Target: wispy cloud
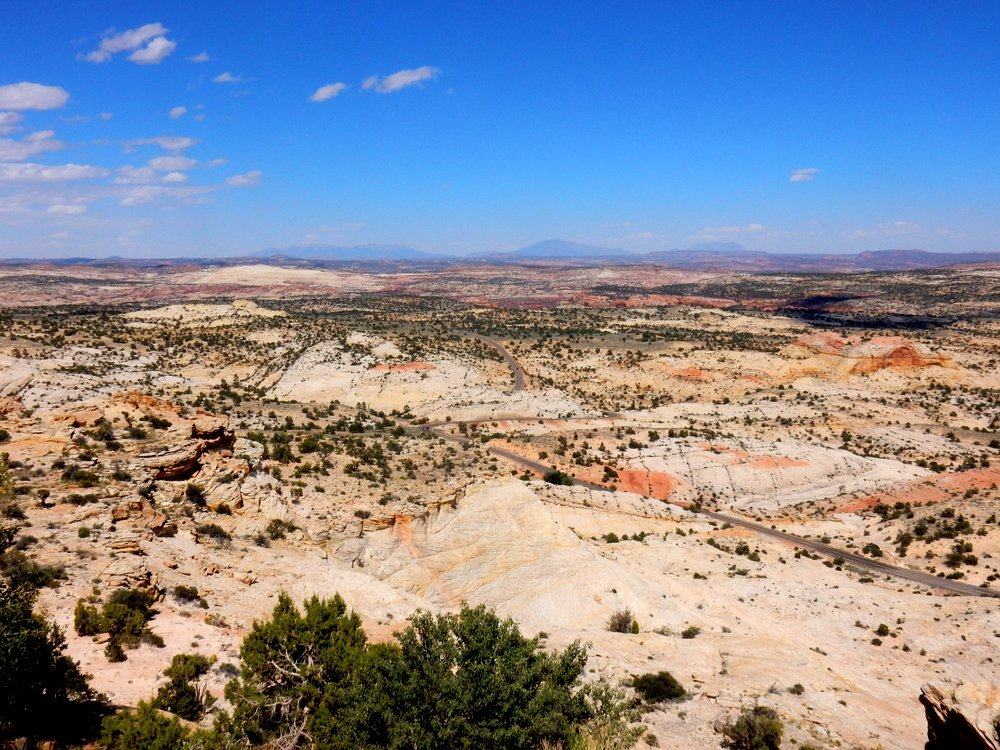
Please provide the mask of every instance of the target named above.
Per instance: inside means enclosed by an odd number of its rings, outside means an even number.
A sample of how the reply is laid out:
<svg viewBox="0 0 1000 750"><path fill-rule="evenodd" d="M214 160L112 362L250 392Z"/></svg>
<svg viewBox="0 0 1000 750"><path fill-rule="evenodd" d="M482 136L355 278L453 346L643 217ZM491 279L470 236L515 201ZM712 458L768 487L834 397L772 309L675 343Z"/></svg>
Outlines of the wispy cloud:
<svg viewBox="0 0 1000 750"><path fill-rule="evenodd" d="M237 83L242 82L243 78L239 75L234 75L228 71L226 71L216 76L212 81L216 83Z"/></svg>
<svg viewBox="0 0 1000 750"><path fill-rule="evenodd" d="M46 213L50 215L79 215L85 213L88 208L82 204L56 204L50 206L46 209Z"/></svg>
<svg viewBox="0 0 1000 750"><path fill-rule="evenodd" d="M187 58L190 62L199 63L203 63L208 62L211 58L207 52L203 51L193 56Z"/></svg>
<svg viewBox="0 0 1000 750"><path fill-rule="evenodd" d="M162 171L182 171L191 169L198 164L197 160L181 155L175 154L173 155L157 157L150 160L148 164L151 168Z"/></svg>
<svg viewBox="0 0 1000 750"><path fill-rule="evenodd" d="M37 154L62 149L65 144L53 138L55 132L51 130L45 130L32 133L19 140L0 139L0 161L21 161Z"/></svg>
<svg viewBox="0 0 1000 750"><path fill-rule="evenodd" d="M34 163L0 163L0 182L57 182L75 180L100 178L107 175L108 171L104 168L91 165L72 164L56 165L46 165Z"/></svg>
<svg viewBox="0 0 1000 750"><path fill-rule="evenodd" d="M188 112L187 107L183 106L175 106L169 110L169 117L173 119L177 119L183 116Z"/></svg>
<svg viewBox="0 0 1000 750"><path fill-rule="evenodd" d="M698 232L686 239L702 242L708 241L733 240L743 237L760 236L767 231L765 226L759 223L752 222L744 225L731 225L709 226L704 227Z"/></svg>
<svg viewBox="0 0 1000 750"><path fill-rule="evenodd" d="M6 135L14 132L18 130L23 119L23 115L17 112L9 111L0 111L0 135Z"/></svg>
<svg viewBox="0 0 1000 750"><path fill-rule="evenodd" d="M423 66L415 69L404 69L383 77L372 75L365 80L362 85L363 89L376 91L380 93L390 93L433 79L438 76L440 72L437 68L430 66Z"/></svg>
<svg viewBox="0 0 1000 750"><path fill-rule="evenodd" d="M104 63L120 52L133 51L128 59L138 64L158 64L173 52L177 44L163 36L169 31L160 22L148 24L116 34L112 33L105 35L96 49L82 56L84 60L94 63Z"/></svg>
<svg viewBox="0 0 1000 750"><path fill-rule="evenodd" d="M348 88L348 84L341 82L337 82L322 86L315 91L310 97L310 101L315 102L323 102L335 97Z"/></svg>
<svg viewBox="0 0 1000 750"><path fill-rule="evenodd" d="M147 185L130 188L123 194L119 204L123 206L131 206L147 204L161 198L170 199L187 204L202 204L210 201L209 195L215 188L208 186L182 186Z"/></svg>
<svg viewBox="0 0 1000 750"><path fill-rule="evenodd" d="M226 183L231 186L238 187L246 187L258 185L261 180L262 174L260 170L254 170L245 173L232 176L226 179Z"/></svg>
<svg viewBox="0 0 1000 750"><path fill-rule="evenodd" d="M143 184L147 184L156 180L157 174L153 168L149 167L137 167L130 165L125 165L117 169L114 184L130 185Z"/></svg>
<svg viewBox="0 0 1000 750"><path fill-rule="evenodd" d="M197 139L181 136L157 136L148 138L136 139L125 142L126 151L137 147L149 145L154 145L168 151L178 151L186 149L197 143Z"/></svg>
<svg viewBox="0 0 1000 750"><path fill-rule="evenodd" d="M820 170L817 168L801 168L793 171L789 177L789 182L806 182L811 181L819 174Z"/></svg>
<svg viewBox="0 0 1000 750"><path fill-rule="evenodd" d="M69 95L62 87L45 85L29 82L18 83L0 86L0 110L13 110L17 111L32 110L48 110L60 108L67 102Z"/></svg>
<svg viewBox="0 0 1000 750"><path fill-rule="evenodd" d="M176 47L176 43L163 37L156 37L146 46L133 52L128 58L130 61L143 65L158 64L171 54Z"/></svg>
<svg viewBox="0 0 1000 750"><path fill-rule="evenodd" d="M847 236L853 239L874 238L884 237L885 238L921 234L923 229L920 224L912 221L904 220L898 220L879 224L873 227L857 229L849 233Z"/></svg>

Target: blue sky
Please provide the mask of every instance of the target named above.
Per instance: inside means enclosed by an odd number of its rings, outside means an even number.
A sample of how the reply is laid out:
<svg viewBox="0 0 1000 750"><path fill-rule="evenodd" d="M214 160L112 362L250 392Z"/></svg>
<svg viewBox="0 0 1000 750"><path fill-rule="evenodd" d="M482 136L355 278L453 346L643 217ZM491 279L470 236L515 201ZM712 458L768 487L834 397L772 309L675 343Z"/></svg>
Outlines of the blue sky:
<svg viewBox="0 0 1000 750"><path fill-rule="evenodd" d="M940 250L1000 250L1000 2L523 3L197 3L7 0L0 25L0 256L136 255L144 257L234 255L294 244L397 243L452 253L509 249L553 236L645 252L721 240L777 251L838 252L906 247Z"/></svg>

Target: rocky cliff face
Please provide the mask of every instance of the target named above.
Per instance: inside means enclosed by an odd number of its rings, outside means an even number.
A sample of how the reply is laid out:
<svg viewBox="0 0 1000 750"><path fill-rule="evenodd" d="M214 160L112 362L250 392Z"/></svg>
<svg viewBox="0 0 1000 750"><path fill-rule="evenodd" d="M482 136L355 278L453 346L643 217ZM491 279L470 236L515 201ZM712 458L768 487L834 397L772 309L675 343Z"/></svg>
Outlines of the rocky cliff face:
<svg viewBox="0 0 1000 750"><path fill-rule="evenodd" d="M948 690L926 683L921 689L920 701L924 706L927 719L928 740L924 750L1000 750L1000 739L997 722L1000 709L1000 685L964 685Z"/></svg>

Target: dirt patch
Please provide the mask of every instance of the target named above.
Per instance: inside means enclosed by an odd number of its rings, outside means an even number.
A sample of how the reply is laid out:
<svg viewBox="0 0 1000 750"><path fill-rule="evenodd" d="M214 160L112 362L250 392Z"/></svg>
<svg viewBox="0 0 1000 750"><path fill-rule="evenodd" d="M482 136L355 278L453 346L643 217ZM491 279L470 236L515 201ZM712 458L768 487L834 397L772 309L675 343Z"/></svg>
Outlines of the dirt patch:
<svg viewBox="0 0 1000 750"><path fill-rule="evenodd" d="M892 505L898 502L906 502L914 504L934 504L952 499L970 489L981 490L1000 485L1000 468L984 468L939 475L926 480L887 490L851 500L837 507L837 512L856 512L870 509L880 504Z"/></svg>

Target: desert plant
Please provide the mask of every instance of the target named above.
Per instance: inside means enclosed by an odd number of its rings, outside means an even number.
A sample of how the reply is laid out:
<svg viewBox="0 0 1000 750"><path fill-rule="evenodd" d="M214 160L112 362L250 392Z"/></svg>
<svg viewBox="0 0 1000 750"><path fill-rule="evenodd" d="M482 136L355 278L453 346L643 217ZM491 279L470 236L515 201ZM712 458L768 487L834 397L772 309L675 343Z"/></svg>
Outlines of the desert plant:
<svg viewBox="0 0 1000 750"><path fill-rule="evenodd" d="M733 750L778 750L783 732L783 725L776 711L771 707L756 705L744 709L738 717L726 723L721 730L724 737L723 747Z"/></svg>
<svg viewBox="0 0 1000 750"><path fill-rule="evenodd" d="M607 621L607 630L611 632L626 633L632 632L632 628L633 622L636 622L634 616L627 607L626 609L614 611Z"/></svg>
<svg viewBox="0 0 1000 750"><path fill-rule="evenodd" d="M138 748L145 750L183 750L189 747L190 733L176 718L163 715L149 702L140 702L135 712L122 711L105 718L102 725L101 744L107 750L134 750Z"/></svg>
<svg viewBox="0 0 1000 750"><path fill-rule="evenodd" d="M172 657L171 663L164 673L170 680L160 687L152 703L154 707L170 712L186 720L195 721L199 719L215 700L197 681L207 673L212 663L207 657L196 654L177 654Z"/></svg>
<svg viewBox="0 0 1000 750"><path fill-rule="evenodd" d="M682 685L667 671L660 671L655 673L649 673L633 677L630 684L642 697L647 703L657 703L682 698L686 693Z"/></svg>

